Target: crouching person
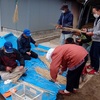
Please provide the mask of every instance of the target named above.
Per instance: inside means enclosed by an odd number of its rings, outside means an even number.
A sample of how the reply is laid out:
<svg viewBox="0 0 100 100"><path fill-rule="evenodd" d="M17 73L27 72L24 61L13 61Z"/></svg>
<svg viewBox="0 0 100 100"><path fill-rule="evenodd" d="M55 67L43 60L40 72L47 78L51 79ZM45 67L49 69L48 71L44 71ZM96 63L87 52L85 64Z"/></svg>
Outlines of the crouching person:
<svg viewBox="0 0 100 100"><path fill-rule="evenodd" d="M11 42L5 42L3 47L4 48L0 49L0 75L3 80L12 79L18 77L19 74L20 76L24 74L25 72L25 70L24 65L25 65L23 56L17 51L19 50L14 49ZM18 60L20 65L19 67L16 61L16 60Z"/></svg>
<svg viewBox="0 0 100 100"><path fill-rule="evenodd" d="M67 74L66 77L67 75L67 80L66 89L64 90L60 90L59 93L65 95L69 95L72 93L70 92L76 93L78 88L79 88L79 80L82 73L82 71L88 59L88 54L86 50L82 47L75 44L67 44L59 46L54 49L50 49L47 53L46 56L47 60L51 61L50 68L50 73L52 80L52 81L57 82L57 74L59 73L59 69L60 69L60 73L62 73L64 71L68 70ZM63 67L60 67L61 66Z"/></svg>

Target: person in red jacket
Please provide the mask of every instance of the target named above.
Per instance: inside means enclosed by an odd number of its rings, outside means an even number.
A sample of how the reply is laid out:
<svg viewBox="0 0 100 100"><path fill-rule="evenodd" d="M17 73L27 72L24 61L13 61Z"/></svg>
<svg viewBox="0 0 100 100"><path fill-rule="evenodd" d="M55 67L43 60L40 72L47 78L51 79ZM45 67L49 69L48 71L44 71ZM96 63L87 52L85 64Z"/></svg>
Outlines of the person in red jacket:
<svg viewBox="0 0 100 100"><path fill-rule="evenodd" d="M79 87L79 80L83 69L88 59L88 52L82 47L78 45L74 44L65 44L63 45L55 47L57 48L52 48L49 50L48 51L46 55L47 60L51 61L50 68L50 73L52 80L52 81L57 82L57 74L59 73L59 69L61 68L60 73L64 71L68 70L67 75L67 80L66 89L64 90L60 90L59 93L66 95L70 95L72 91L73 92L77 92L76 91ZM62 68L60 67L61 65L62 67Z"/></svg>
<svg viewBox="0 0 100 100"><path fill-rule="evenodd" d="M0 49L0 75L3 80L5 80L15 78L19 75L23 75L25 72L26 71L24 67L25 64L23 56L20 54L18 50L13 48L13 46L11 42L5 42L3 48ZM19 61L19 67L17 62L17 61Z"/></svg>

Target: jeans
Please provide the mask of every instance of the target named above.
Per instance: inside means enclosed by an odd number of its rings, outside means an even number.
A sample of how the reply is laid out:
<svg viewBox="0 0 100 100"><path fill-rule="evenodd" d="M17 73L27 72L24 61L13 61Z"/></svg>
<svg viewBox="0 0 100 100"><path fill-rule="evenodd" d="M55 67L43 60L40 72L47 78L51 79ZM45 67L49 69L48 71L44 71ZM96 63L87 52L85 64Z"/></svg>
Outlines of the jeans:
<svg viewBox="0 0 100 100"><path fill-rule="evenodd" d="M70 37L72 37L72 34L64 34L62 33L60 37L60 43L61 45L65 44L65 40Z"/></svg>

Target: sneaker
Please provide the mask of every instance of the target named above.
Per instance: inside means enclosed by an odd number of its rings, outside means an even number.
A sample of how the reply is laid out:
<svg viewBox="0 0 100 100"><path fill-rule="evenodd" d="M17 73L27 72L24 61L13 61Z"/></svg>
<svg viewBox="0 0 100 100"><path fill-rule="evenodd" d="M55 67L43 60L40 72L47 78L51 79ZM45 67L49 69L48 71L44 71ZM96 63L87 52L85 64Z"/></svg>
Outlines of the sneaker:
<svg viewBox="0 0 100 100"><path fill-rule="evenodd" d="M91 65L87 65L89 66L84 66L89 69L93 69Z"/></svg>
<svg viewBox="0 0 100 100"><path fill-rule="evenodd" d="M88 73L87 70L87 66L85 66L82 72L83 75Z"/></svg>
<svg viewBox="0 0 100 100"><path fill-rule="evenodd" d="M96 74L97 72L97 71L93 69L89 72L87 73L89 74Z"/></svg>
<svg viewBox="0 0 100 100"><path fill-rule="evenodd" d="M72 92L72 93L76 94L78 91L78 90L74 88Z"/></svg>
<svg viewBox="0 0 100 100"><path fill-rule="evenodd" d="M65 90L59 90L59 93L63 95L70 96L71 94L69 91Z"/></svg>

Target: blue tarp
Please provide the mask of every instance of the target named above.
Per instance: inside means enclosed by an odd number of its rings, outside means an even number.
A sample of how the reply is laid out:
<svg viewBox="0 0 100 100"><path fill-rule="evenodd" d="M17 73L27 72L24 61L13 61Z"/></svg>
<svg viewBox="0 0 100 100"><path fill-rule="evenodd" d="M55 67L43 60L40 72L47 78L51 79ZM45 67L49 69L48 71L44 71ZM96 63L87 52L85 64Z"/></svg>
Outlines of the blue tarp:
<svg viewBox="0 0 100 100"><path fill-rule="evenodd" d="M61 85L61 87L59 87L53 83L48 80L37 73L36 74L35 67L39 67L38 66L45 69L49 69L48 68L39 58L37 59L32 58L31 60L26 60L25 63L25 68L26 68L28 69L26 73L27 73L27 76L26 77L22 77L19 79L29 83L42 88L46 90L52 91L53 93L54 94L44 93L43 96L42 100L54 100L56 99L56 95L57 93L60 89L64 89L65 87L65 85ZM8 34L2 37L0 37L0 47L2 47L5 42L8 41L12 42L14 48L17 48L17 41L16 43L17 37L15 36L11 33ZM4 81L0 79L0 93L2 93L2 94L7 91L11 88L17 84L15 84L11 83L6 85L4 85ZM32 49L32 51L33 49L35 53L36 52L39 56L42 56L46 54L45 52L39 51L34 49L36 47L32 44L31 43ZM41 46L43 45L38 45L38 48L43 48L41 49L48 50L49 48L50 47ZM12 100L10 96L9 98L5 99L8 100Z"/></svg>

